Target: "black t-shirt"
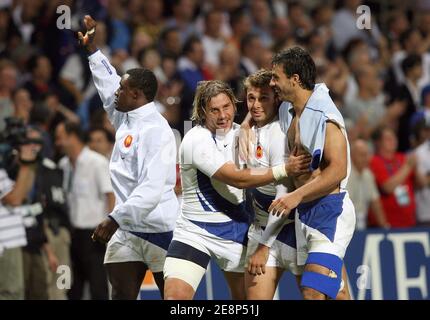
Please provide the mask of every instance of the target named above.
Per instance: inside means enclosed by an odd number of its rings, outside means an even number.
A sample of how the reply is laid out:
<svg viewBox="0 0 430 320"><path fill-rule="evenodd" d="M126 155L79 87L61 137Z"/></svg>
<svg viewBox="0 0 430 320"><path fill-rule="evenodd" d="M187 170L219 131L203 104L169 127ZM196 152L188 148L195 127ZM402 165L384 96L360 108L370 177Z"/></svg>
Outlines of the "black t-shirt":
<svg viewBox="0 0 430 320"><path fill-rule="evenodd" d="M47 240L43 225L46 221L55 234L59 231L59 227L70 227L65 193L62 187L63 179L63 174L62 170L56 167L55 163L45 158L37 169L35 183L31 196L33 204L40 203L43 209L43 213L36 216L36 224L26 229L28 245L24 249L31 252L39 252L43 245Z"/></svg>

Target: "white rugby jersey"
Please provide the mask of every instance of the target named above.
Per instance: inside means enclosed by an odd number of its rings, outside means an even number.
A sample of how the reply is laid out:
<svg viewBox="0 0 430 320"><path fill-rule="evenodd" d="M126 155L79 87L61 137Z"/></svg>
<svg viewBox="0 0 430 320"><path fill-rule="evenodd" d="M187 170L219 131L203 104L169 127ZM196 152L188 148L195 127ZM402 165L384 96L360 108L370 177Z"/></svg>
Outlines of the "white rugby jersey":
<svg viewBox="0 0 430 320"><path fill-rule="evenodd" d="M287 158L288 145L286 136L281 129L277 116L273 121L260 128L253 126L251 130L252 130L255 137L255 144L251 142L251 150L249 158L247 162L247 167L252 168L269 168L286 162ZM269 183L271 184L255 188L265 194L272 196L276 195L275 182Z"/></svg>
<svg viewBox="0 0 430 320"><path fill-rule="evenodd" d="M250 153L247 163L247 168L268 168L285 163L287 158L288 147L287 138L281 129L277 116L273 121L260 128L253 126L252 130L255 137L255 143L251 142ZM276 238L282 227L289 220L284 217L277 217L269 214L267 209L271 206L272 201L286 194L287 188L282 184L275 184L273 182L267 185L251 189L250 193L252 197L252 203L255 214L255 223L266 228L262 235L260 242L270 247Z"/></svg>
<svg viewBox="0 0 430 320"><path fill-rule="evenodd" d="M89 56L89 63L95 84L109 118L116 130L116 139L110 162L110 171L112 183L116 199L116 205L111 215L118 223L121 229L128 231L153 233L173 231L179 211L177 199L174 190L176 179L176 148L174 135L166 120L156 109L155 104L152 102L132 111L125 113L115 110L115 92L119 88L120 78L113 67L101 52L98 51Z"/></svg>
<svg viewBox="0 0 430 320"><path fill-rule="evenodd" d="M233 128L226 135L217 135L213 134L206 128L198 125L193 128L185 135L180 147L180 162L182 189L183 191L182 214L186 219L203 222L225 222L233 220L240 221L249 221L251 218L245 207L244 194L243 190L228 185L222 182L212 178L215 172L227 162L234 162L238 167L238 142L236 132L239 128L238 124L233 124Z"/></svg>

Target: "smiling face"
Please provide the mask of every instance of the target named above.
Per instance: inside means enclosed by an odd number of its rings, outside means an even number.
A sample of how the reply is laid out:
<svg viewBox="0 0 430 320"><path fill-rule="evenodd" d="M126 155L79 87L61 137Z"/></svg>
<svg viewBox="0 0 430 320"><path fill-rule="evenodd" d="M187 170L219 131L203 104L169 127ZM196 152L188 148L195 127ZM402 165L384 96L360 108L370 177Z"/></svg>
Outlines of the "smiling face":
<svg viewBox="0 0 430 320"><path fill-rule="evenodd" d="M277 106L278 102L274 91L271 87L267 86L261 88L252 86L247 89L247 97L246 95L248 109L254 121L256 122L257 126L261 127L268 123L276 116L277 112Z"/></svg>
<svg viewBox="0 0 430 320"><path fill-rule="evenodd" d="M282 65L274 65L272 69L272 78L270 82L270 86L271 86L279 98L283 101L287 101L291 102L295 94L295 90L299 87L298 76L293 74L289 79L285 74Z"/></svg>
<svg viewBox="0 0 430 320"><path fill-rule="evenodd" d="M225 93L221 93L211 98L208 104L205 109L205 127L215 134L217 130L221 130L225 133L231 129L233 123L235 112L235 107L233 103L229 97Z"/></svg>

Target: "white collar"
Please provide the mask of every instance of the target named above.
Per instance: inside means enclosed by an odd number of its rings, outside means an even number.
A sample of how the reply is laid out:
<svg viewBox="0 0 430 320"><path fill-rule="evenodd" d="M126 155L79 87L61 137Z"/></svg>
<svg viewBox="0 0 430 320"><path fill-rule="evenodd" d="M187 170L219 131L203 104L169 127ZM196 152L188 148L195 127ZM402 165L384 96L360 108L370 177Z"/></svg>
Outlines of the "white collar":
<svg viewBox="0 0 430 320"><path fill-rule="evenodd" d="M318 95L319 91L324 92L329 92L329 90L325 83L321 82L322 83L316 83L314 86L314 88L312 93L305 105L305 109L309 102L311 101ZM291 114L293 114L294 110L294 108L293 104L289 102L288 111Z"/></svg>
<svg viewBox="0 0 430 320"><path fill-rule="evenodd" d="M154 112L158 111L157 110L154 102L152 101L138 108L133 110L126 113L127 115L127 119L128 121L136 119L141 119L146 117Z"/></svg>
<svg viewBox="0 0 430 320"><path fill-rule="evenodd" d="M90 150L88 146L84 146L80 153L79 154L76 160L76 164L80 163L85 157L89 152Z"/></svg>

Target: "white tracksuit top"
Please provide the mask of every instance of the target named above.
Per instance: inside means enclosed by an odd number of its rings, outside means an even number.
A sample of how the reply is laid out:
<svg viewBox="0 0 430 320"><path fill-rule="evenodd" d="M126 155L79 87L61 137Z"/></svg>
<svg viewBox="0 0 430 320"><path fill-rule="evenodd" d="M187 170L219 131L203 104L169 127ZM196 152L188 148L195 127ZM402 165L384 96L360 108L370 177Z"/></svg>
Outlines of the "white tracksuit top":
<svg viewBox="0 0 430 320"><path fill-rule="evenodd" d="M116 199L116 205L110 216L116 220L122 230L138 232L155 233L173 231L179 211L177 199L174 190L176 179L176 145L174 135L166 120L156 109L155 104L151 102L135 110L125 113L115 110L115 92L119 88L121 79L114 68L99 50L88 57L94 82L110 120L116 131L115 143L109 166L112 184Z"/></svg>

